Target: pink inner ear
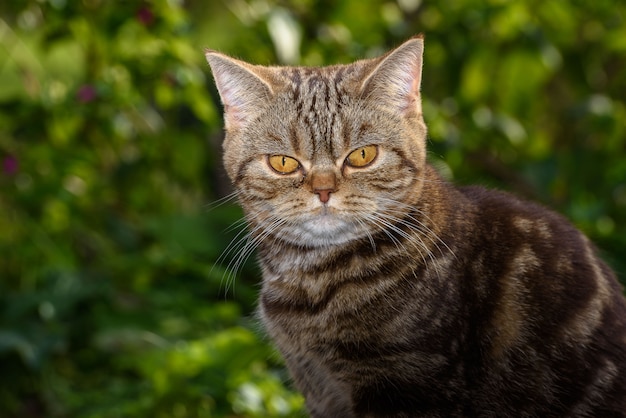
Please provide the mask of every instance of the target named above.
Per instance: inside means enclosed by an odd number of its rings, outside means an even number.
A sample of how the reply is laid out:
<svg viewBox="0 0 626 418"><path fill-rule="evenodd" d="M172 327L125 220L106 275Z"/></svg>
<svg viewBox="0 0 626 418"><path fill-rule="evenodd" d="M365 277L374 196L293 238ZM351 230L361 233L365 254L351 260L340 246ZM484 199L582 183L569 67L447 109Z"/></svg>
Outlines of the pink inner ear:
<svg viewBox="0 0 626 418"><path fill-rule="evenodd" d="M242 125L244 120L244 116L237 106L233 106L228 104L224 101L223 105L224 111L224 120L226 131L231 129L236 128Z"/></svg>
<svg viewBox="0 0 626 418"><path fill-rule="evenodd" d="M242 124L244 120L244 116L241 112L237 110L238 108L224 104L224 109L225 125L226 129L235 128Z"/></svg>
<svg viewBox="0 0 626 418"><path fill-rule="evenodd" d="M402 110L408 111L413 109L420 104L419 101L420 90L420 86L419 75L416 77L412 77L408 87L409 88L404 97L405 106Z"/></svg>
<svg viewBox="0 0 626 418"><path fill-rule="evenodd" d="M421 113L420 92L420 82L419 78L414 78L411 83L409 91L405 98L406 102L406 107L403 109L404 111L415 110Z"/></svg>
<svg viewBox="0 0 626 418"><path fill-rule="evenodd" d="M421 82L421 68L418 62L413 62L409 67L401 68L402 74L402 82L401 92L405 106L402 107L402 110L407 111L412 109L416 104L419 105L419 101Z"/></svg>
<svg viewBox="0 0 626 418"><path fill-rule="evenodd" d="M420 91L421 84L420 82L421 74L419 74L419 69L414 71L418 74L414 74L411 86L411 91L413 95L418 96Z"/></svg>
<svg viewBox="0 0 626 418"><path fill-rule="evenodd" d="M396 102L401 112L406 113L413 111L421 113L420 92L420 83L419 74L404 73L399 90L398 88L396 99L399 100Z"/></svg>
<svg viewBox="0 0 626 418"><path fill-rule="evenodd" d="M245 120L245 104L241 93L235 84L236 80L231 78L231 76L227 74L221 74L216 70L216 80L224 108L224 113L226 129L231 129L241 126Z"/></svg>

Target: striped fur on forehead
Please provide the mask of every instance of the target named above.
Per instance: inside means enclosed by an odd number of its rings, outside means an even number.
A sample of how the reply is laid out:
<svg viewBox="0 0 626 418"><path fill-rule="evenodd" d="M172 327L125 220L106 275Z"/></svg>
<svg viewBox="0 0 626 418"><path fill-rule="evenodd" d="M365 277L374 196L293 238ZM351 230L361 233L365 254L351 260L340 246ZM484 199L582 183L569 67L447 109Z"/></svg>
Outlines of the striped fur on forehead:
<svg viewBox="0 0 626 418"><path fill-rule="evenodd" d="M361 99L360 88L365 71L370 66L365 62L354 64L318 68L298 67L287 67L279 71L280 77L287 85L277 96L277 101L283 101L283 115L289 119L289 140L294 151L311 160L337 160L351 147L354 137L365 131L365 122L355 129L354 124L359 119L355 113L363 108L358 105Z"/></svg>

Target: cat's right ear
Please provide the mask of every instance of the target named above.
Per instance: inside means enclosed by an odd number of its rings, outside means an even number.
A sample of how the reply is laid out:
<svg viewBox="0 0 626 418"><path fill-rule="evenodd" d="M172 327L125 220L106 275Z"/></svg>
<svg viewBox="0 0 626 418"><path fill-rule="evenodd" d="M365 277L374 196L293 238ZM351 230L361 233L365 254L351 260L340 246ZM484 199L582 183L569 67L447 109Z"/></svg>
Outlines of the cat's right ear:
<svg viewBox="0 0 626 418"><path fill-rule="evenodd" d="M211 68L224 109L224 117L225 129L229 131L238 130L255 117L259 111L273 94L272 89L268 81L264 79L258 67L252 65L212 50L207 50L205 56Z"/></svg>
<svg viewBox="0 0 626 418"><path fill-rule="evenodd" d="M404 115L416 114L420 115L422 111L420 92L422 69L422 60L424 45L422 34L410 39L395 49L375 61L377 65L365 79L362 85L362 93L391 106L394 110Z"/></svg>

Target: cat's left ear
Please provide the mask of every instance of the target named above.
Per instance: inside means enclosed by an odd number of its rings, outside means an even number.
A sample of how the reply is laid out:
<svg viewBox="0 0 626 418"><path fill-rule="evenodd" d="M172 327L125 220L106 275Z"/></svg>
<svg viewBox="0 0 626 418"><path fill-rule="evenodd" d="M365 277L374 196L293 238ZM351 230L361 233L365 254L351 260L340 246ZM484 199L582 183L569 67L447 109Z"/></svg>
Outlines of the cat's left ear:
<svg viewBox="0 0 626 418"><path fill-rule="evenodd" d="M412 38L380 58L377 64L362 83L362 93L367 96L373 95L377 99L392 106L395 110L406 116L413 114L422 114L420 94L423 52L424 44L422 34Z"/></svg>

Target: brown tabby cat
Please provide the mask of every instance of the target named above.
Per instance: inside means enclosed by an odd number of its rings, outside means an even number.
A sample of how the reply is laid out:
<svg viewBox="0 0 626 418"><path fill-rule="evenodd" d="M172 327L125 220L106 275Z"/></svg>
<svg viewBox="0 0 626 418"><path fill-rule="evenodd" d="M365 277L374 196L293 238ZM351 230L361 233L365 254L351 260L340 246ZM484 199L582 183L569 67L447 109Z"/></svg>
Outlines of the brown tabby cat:
<svg viewBox="0 0 626 418"><path fill-rule="evenodd" d="M380 58L321 68L269 67L252 65L209 50L207 54L225 109L225 165L245 211L253 246L257 246L263 275L259 315L285 359L298 389L304 393L310 414L315 417L626 417L626 303L616 277L598 257L591 242L559 215L508 194L475 187L457 188L445 182L425 160L426 127L422 116L420 92L423 39L417 36Z"/></svg>

